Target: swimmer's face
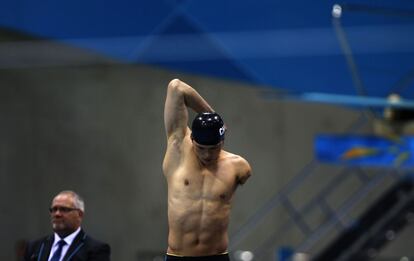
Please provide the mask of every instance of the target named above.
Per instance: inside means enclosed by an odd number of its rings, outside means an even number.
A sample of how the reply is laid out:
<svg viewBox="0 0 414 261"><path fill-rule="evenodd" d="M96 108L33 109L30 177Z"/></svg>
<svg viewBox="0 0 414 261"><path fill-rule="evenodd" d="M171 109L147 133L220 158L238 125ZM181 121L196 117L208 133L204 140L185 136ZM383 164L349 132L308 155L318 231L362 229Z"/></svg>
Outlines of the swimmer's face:
<svg viewBox="0 0 414 261"><path fill-rule="evenodd" d="M197 157L202 164L203 165L209 165L216 162L218 160L221 150L223 146L223 141L215 145L204 145L200 144L193 140L194 150Z"/></svg>

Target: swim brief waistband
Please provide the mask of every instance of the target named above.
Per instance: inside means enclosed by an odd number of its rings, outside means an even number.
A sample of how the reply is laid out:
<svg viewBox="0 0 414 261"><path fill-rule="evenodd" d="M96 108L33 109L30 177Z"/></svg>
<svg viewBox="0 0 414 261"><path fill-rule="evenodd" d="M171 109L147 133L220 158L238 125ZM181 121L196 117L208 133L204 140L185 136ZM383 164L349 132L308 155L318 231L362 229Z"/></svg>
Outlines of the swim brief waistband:
<svg viewBox="0 0 414 261"><path fill-rule="evenodd" d="M181 256L167 253L165 257L165 261L230 261L228 253L218 254L219 255L200 256Z"/></svg>

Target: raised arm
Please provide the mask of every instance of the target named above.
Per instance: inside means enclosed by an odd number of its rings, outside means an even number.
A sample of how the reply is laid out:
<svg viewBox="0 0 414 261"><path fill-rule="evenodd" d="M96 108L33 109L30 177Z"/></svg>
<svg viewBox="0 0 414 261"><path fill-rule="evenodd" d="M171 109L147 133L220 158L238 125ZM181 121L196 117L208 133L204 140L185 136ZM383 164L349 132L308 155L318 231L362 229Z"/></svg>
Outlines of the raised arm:
<svg viewBox="0 0 414 261"><path fill-rule="evenodd" d="M188 120L188 108L194 109L193 110L198 113L201 112L213 112L213 110L209 104L203 99L197 91L187 84L177 79L174 79L169 83L167 93L164 110L164 121L167 138L168 140L172 137L176 139L181 140L185 137L188 127L187 128Z"/></svg>

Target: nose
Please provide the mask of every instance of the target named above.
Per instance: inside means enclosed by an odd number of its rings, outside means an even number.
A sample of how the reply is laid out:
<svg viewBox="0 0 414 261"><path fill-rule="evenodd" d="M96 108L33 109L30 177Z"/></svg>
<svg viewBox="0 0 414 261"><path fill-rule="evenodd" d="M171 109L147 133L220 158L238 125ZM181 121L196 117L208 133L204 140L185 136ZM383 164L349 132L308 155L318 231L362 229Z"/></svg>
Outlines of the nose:
<svg viewBox="0 0 414 261"><path fill-rule="evenodd" d="M211 154L208 150L204 150L202 153L202 157L205 158L209 158Z"/></svg>

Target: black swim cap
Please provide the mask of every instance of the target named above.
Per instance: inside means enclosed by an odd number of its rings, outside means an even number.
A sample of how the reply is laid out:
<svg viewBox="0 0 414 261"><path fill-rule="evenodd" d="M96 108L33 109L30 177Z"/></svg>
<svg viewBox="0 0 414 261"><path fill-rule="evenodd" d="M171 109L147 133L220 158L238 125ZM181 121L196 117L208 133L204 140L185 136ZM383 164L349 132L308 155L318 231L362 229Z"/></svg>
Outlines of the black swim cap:
<svg viewBox="0 0 414 261"><path fill-rule="evenodd" d="M224 139L225 130L224 123L221 117L216 113L204 112L198 114L195 118L192 123L192 133L191 137L198 143L202 145L215 145Z"/></svg>

